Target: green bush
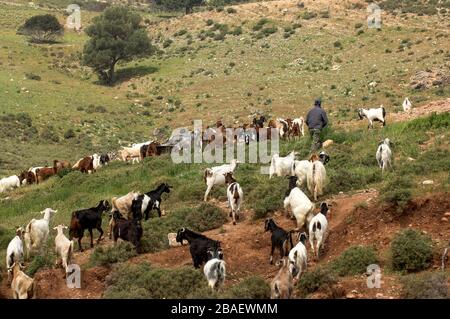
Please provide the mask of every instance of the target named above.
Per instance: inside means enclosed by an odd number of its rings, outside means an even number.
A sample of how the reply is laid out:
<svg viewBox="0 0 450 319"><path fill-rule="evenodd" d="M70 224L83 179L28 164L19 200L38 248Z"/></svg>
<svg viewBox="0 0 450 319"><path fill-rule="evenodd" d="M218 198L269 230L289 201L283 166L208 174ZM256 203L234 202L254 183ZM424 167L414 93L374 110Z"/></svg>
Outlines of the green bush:
<svg viewBox="0 0 450 319"><path fill-rule="evenodd" d="M25 21L24 25L19 28L18 33L24 35L29 36L32 42L40 43L44 43L55 42L56 38L62 35L64 31L63 27L58 21L56 17L50 14L43 15L37 15L30 18Z"/></svg>
<svg viewBox="0 0 450 319"><path fill-rule="evenodd" d="M185 267L173 269L165 269L153 267L147 263L139 264L131 264L123 263L115 266L112 272L106 279L107 288L104 294L104 298L109 299L183 299L194 297L200 298L201 292L212 292L207 289L207 283L202 272L191 267Z"/></svg>
<svg viewBox="0 0 450 319"><path fill-rule="evenodd" d="M26 270L26 274L32 277L33 277L36 272L42 268L48 268L53 266L53 263L51 259L50 255L40 256L42 255L38 255L34 257L32 261L28 266Z"/></svg>
<svg viewBox="0 0 450 319"><path fill-rule="evenodd" d="M257 187L249 191L246 201L249 204L250 208L254 210L254 219L265 218L269 212L272 212L282 207L283 207L283 201L288 184L287 180L283 178L276 178L270 183L259 183Z"/></svg>
<svg viewBox="0 0 450 319"><path fill-rule="evenodd" d="M231 7L230 7L226 9L227 13L232 14L233 14L237 12L237 10Z"/></svg>
<svg viewBox="0 0 450 319"><path fill-rule="evenodd" d="M11 228L11 229L0 226L0 249L6 251L6 249L10 241L14 238L15 234L15 230Z"/></svg>
<svg viewBox="0 0 450 319"><path fill-rule="evenodd" d="M105 247L96 247L93 252L90 256L89 262L91 266L109 266L114 263L123 262L137 255L136 250L132 244L128 242L120 242L117 246Z"/></svg>
<svg viewBox="0 0 450 319"><path fill-rule="evenodd" d="M374 248L370 247L358 246L352 246L344 251L340 256L333 260L330 264L331 269L335 272L340 276L357 275L365 273L369 265L378 263L378 259L375 252Z"/></svg>
<svg viewBox="0 0 450 319"><path fill-rule="evenodd" d="M73 129L68 129L64 134L64 138L67 139L73 138L75 137L75 133Z"/></svg>
<svg viewBox="0 0 450 319"><path fill-rule="evenodd" d="M27 79L39 81L41 80L41 76L38 75L31 72L29 73L25 73L25 76Z"/></svg>
<svg viewBox="0 0 450 319"><path fill-rule="evenodd" d="M269 22L270 21L266 18L262 18L253 26L252 30L255 31L260 31L263 27L263 26Z"/></svg>
<svg viewBox="0 0 450 319"><path fill-rule="evenodd" d="M411 189L412 186L410 177L403 175L394 178L389 181L380 191L380 198L384 201L388 203L393 204L397 206L404 207L409 200L410 200L412 196Z"/></svg>
<svg viewBox="0 0 450 319"><path fill-rule="evenodd" d="M429 267L431 261L433 256L432 240L429 236L412 229L407 229L397 234L394 238L391 244L391 251L392 265L394 270L411 272L424 270Z"/></svg>
<svg viewBox="0 0 450 319"><path fill-rule="evenodd" d="M58 177L62 178L72 172L72 169L70 168L64 168L60 170L59 170L57 174L58 176Z"/></svg>
<svg viewBox="0 0 450 319"><path fill-rule="evenodd" d="M304 11L306 12L302 13L300 17L304 19L305 20L309 20L315 18L317 15L317 13L309 11Z"/></svg>
<svg viewBox="0 0 450 319"><path fill-rule="evenodd" d="M319 266L314 269L303 274L298 283L297 286L301 296L305 296L311 293L321 290L325 290L331 288L337 281L332 271L323 267Z"/></svg>
<svg viewBox="0 0 450 319"><path fill-rule="evenodd" d="M270 287L268 283L263 279L259 277L255 276L250 277L246 278L237 284L233 286L228 289L223 293L223 297L229 299L266 299L270 298Z"/></svg>
<svg viewBox="0 0 450 319"><path fill-rule="evenodd" d="M417 274L405 276L401 281L403 285L402 290L402 298L409 299L450 299L450 294L449 289L447 285L447 273L427 272L422 274Z"/></svg>

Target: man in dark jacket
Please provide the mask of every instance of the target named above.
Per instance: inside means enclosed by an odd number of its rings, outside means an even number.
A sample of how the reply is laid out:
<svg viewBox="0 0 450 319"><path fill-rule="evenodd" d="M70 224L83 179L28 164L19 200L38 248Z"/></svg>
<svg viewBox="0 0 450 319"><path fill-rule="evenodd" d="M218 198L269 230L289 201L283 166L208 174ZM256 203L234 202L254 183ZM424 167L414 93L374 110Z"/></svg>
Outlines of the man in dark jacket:
<svg viewBox="0 0 450 319"><path fill-rule="evenodd" d="M315 102L314 107L307 113L306 123L309 129L310 134L312 138L311 152L314 152L321 148L322 143L320 140L320 135L321 131L328 123L327 115L321 106L321 102L318 98Z"/></svg>

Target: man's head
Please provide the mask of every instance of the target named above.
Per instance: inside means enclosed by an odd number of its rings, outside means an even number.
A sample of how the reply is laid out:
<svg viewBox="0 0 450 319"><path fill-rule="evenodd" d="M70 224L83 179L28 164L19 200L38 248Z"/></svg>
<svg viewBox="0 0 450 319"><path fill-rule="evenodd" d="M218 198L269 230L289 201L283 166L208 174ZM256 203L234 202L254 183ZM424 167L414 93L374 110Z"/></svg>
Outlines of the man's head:
<svg viewBox="0 0 450 319"><path fill-rule="evenodd" d="M316 99L314 103L314 107L315 106L321 107L321 100L320 99Z"/></svg>

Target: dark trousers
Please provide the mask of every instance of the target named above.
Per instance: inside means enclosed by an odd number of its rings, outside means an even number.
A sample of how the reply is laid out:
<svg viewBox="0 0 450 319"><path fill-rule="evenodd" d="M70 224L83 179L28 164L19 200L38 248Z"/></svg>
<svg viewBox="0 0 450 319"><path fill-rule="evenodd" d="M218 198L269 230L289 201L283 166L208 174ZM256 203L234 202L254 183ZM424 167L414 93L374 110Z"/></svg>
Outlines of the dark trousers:
<svg viewBox="0 0 450 319"><path fill-rule="evenodd" d="M311 153L315 152L321 148L322 144L321 140L320 142L320 137L321 129L311 129L309 130L312 140L311 149Z"/></svg>

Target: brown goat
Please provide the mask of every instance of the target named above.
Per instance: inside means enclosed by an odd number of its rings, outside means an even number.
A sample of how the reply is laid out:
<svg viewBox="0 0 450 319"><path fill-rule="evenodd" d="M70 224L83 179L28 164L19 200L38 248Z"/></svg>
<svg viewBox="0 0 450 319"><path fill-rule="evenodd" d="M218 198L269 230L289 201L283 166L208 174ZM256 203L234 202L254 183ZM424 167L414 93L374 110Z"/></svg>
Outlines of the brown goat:
<svg viewBox="0 0 450 319"><path fill-rule="evenodd" d="M36 180L37 184L38 184L52 176L56 174L58 170L57 171L57 166L59 162L58 160L54 160L53 167L44 167L36 170Z"/></svg>
<svg viewBox="0 0 450 319"><path fill-rule="evenodd" d="M289 261L287 257L282 258L282 265L279 271L273 280L271 284L271 299L290 299L293 291L293 278L291 273L289 270Z"/></svg>

